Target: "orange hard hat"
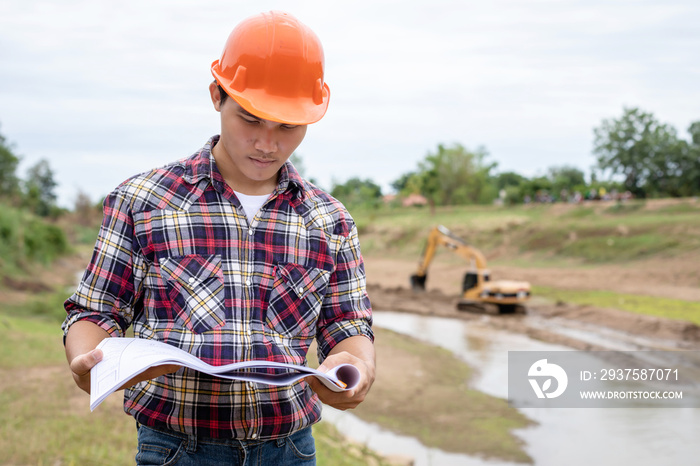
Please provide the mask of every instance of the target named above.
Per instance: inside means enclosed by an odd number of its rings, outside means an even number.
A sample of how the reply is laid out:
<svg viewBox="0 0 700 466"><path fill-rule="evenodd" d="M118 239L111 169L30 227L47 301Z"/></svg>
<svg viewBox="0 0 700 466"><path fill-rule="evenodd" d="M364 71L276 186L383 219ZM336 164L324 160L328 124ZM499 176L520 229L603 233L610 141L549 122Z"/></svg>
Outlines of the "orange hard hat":
<svg viewBox="0 0 700 466"><path fill-rule="evenodd" d="M272 11L247 18L234 28L227 40L221 58L212 63L211 70L217 81L232 98L247 111L260 118L288 124L309 124L320 120L327 110L330 94L329 86L324 82L324 55L320 41L313 31L290 14Z"/></svg>

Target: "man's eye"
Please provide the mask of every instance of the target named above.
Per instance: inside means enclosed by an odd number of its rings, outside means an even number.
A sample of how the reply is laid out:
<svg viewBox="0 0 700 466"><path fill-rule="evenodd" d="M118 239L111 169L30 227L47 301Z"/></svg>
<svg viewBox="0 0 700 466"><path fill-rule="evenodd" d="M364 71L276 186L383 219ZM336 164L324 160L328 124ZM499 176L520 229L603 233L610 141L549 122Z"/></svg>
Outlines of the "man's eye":
<svg viewBox="0 0 700 466"><path fill-rule="evenodd" d="M256 124L260 123L260 121L255 119L250 119L242 117L243 120L247 123L252 124Z"/></svg>
<svg viewBox="0 0 700 466"><path fill-rule="evenodd" d="M282 128L286 130L290 130L294 129L298 127L298 125L281 125Z"/></svg>

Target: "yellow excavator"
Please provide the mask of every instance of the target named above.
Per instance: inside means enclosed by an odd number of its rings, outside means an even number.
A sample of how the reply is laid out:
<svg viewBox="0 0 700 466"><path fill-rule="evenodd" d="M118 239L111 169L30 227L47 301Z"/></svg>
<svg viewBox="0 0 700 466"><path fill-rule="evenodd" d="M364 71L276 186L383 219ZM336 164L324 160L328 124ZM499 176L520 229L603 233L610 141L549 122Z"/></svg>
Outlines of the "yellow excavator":
<svg viewBox="0 0 700 466"><path fill-rule="evenodd" d="M438 225L431 230L418 268L415 274L411 276L411 286L414 291L424 291L427 277L427 270L439 246L444 246L470 262L470 267L463 279L463 295L457 306L458 310L490 314L525 313L526 309L525 304L530 296L530 286L529 282L507 280L491 281L489 272L484 255L477 249L467 244L442 225Z"/></svg>

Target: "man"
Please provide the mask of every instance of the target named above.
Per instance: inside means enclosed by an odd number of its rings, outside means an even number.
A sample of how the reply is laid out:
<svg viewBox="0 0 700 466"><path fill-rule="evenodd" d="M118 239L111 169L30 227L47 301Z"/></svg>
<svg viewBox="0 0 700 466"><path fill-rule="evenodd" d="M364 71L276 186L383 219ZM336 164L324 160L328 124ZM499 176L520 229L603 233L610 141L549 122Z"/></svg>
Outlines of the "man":
<svg viewBox="0 0 700 466"><path fill-rule="evenodd" d="M374 380L375 364L370 304L366 293L364 269L355 223L340 203L300 177L288 159L302 141L308 124L318 121L326 112L330 91L323 78L324 59L320 41L311 30L289 14L272 12L245 19L231 32L220 60L213 62L210 94L215 110L220 113L221 132L190 157L126 180L105 199L103 220L93 257L75 294L65 302L68 315L63 325L67 356L76 384L89 393L91 368L103 357L96 347L103 338L122 336L131 325L136 337L159 340L179 347L215 366L254 358L305 365L309 345L316 338L322 371L349 362L360 368L362 379L357 389L334 394L313 377L284 388L222 379L177 366L153 367L125 385L124 409L137 420L139 445L138 464L315 464L311 425L320 419L320 401L340 409L354 408L363 400Z"/></svg>

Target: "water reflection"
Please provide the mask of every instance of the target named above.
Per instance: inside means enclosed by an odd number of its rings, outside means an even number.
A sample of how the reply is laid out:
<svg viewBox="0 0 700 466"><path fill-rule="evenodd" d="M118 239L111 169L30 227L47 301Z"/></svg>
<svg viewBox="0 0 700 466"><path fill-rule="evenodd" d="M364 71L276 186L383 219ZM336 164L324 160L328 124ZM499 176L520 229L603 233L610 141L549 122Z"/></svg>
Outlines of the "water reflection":
<svg viewBox="0 0 700 466"><path fill-rule="evenodd" d="M535 459L535 465L620 465L633 464L637 466L696 464L700 451L696 436L700 422L700 410L691 408L674 408L632 409L618 408L604 409L526 408L521 410L526 416L537 422L537 426L516 431L517 435L525 441L528 454ZM523 335L490 328L482 321L465 321L390 312L375 312L375 325L414 337L449 350L475 368L477 373L472 383L473 387L494 396L507 398L507 367L508 351L544 351L571 350L566 347L537 341ZM444 463L435 459L441 452L424 448L414 440L425 451L419 456L400 446L399 451L416 457L418 465L458 464L463 465L501 465L509 463L487 461L463 455L453 458L444 458ZM399 441L385 438L377 442L369 440L369 445L377 451L384 452L383 445L392 450L391 444Z"/></svg>
<svg viewBox="0 0 700 466"><path fill-rule="evenodd" d="M482 459L462 454L447 453L438 449L427 447L414 438L393 433L373 424L365 422L346 411L339 411L324 405L323 412L323 419L331 422L346 436L383 455L394 455L413 458L415 466L520 466L515 463L497 462L486 462Z"/></svg>

